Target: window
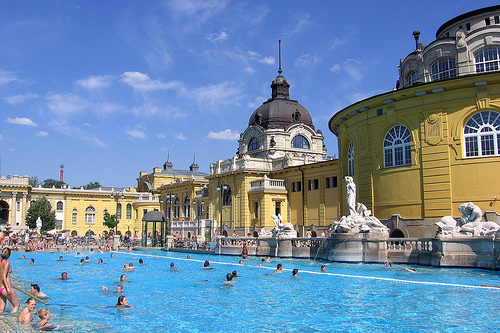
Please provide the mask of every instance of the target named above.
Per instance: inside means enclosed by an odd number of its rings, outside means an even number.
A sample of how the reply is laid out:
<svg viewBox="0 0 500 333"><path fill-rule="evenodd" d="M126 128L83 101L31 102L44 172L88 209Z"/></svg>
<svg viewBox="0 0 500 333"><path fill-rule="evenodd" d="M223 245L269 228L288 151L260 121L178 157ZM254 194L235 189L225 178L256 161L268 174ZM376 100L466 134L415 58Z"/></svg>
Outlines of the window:
<svg viewBox="0 0 500 333"><path fill-rule="evenodd" d="M411 133L405 126L401 125L396 125L389 130L385 137L384 142L384 167L390 167L406 165L411 165Z"/></svg>
<svg viewBox="0 0 500 333"><path fill-rule="evenodd" d="M452 78L456 76L456 72L455 59L453 58L444 58L435 62L431 67L431 81L442 80Z"/></svg>
<svg viewBox="0 0 500 333"><path fill-rule="evenodd" d="M337 181L337 177L335 176L333 177L327 177L326 180L326 188L334 188L338 187Z"/></svg>
<svg viewBox="0 0 500 333"><path fill-rule="evenodd" d="M86 208L85 213L85 223L88 224L95 224L95 208L94 208L91 206L90 206Z"/></svg>
<svg viewBox="0 0 500 333"><path fill-rule="evenodd" d="M77 223L77 214L78 213L74 212L72 214L72 223L75 224Z"/></svg>
<svg viewBox="0 0 500 333"><path fill-rule="evenodd" d="M190 200L189 196L186 195L184 199L183 206L183 215L185 218L189 218L190 216Z"/></svg>
<svg viewBox="0 0 500 333"><path fill-rule="evenodd" d="M301 192L301 182L292 182L292 192Z"/></svg>
<svg viewBox="0 0 500 333"><path fill-rule="evenodd" d="M248 146L248 150L251 151L256 150L260 148L260 144L259 140L255 137L253 137L250 141Z"/></svg>
<svg viewBox="0 0 500 333"><path fill-rule="evenodd" d="M477 73L493 71L497 71L499 68L500 55L499 57L500 47L494 47L492 48L484 49L474 54L476 67L476 71Z"/></svg>
<svg viewBox="0 0 500 333"><path fill-rule="evenodd" d="M226 190L224 190L223 205L231 205L231 188L228 184Z"/></svg>
<svg viewBox="0 0 500 333"><path fill-rule="evenodd" d="M180 215L180 201L178 197L176 197L174 201L173 214L175 215L172 217L178 219Z"/></svg>
<svg viewBox="0 0 500 333"><path fill-rule="evenodd" d="M147 209L143 209L143 217L147 214L148 210Z"/></svg>
<svg viewBox="0 0 500 333"><path fill-rule="evenodd" d="M296 110L292 115L292 119L296 122L299 122L301 118L301 116L300 112Z"/></svg>
<svg viewBox="0 0 500 333"><path fill-rule="evenodd" d="M254 219L258 219L259 205L259 203L258 202L254 202Z"/></svg>
<svg viewBox="0 0 500 333"><path fill-rule="evenodd" d="M348 147L347 158L347 174L350 176L354 175L354 153L355 155L354 146L351 140Z"/></svg>
<svg viewBox="0 0 500 333"><path fill-rule="evenodd" d="M292 148L299 148L308 149L310 148L308 140L303 136L301 135L296 135L292 140L291 144Z"/></svg>
<svg viewBox="0 0 500 333"><path fill-rule="evenodd" d="M116 212L116 219L121 219L122 211L122 205L119 203L117 203Z"/></svg>
<svg viewBox="0 0 500 333"><path fill-rule="evenodd" d="M407 77L407 85L410 86L414 85L417 82L418 78L418 72L416 71L412 71Z"/></svg>
<svg viewBox="0 0 500 333"><path fill-rule="evenodd" d="M280 201L276 201L275 204L275 215L277 216L281 214L281 203Z"/></svg>
<svg viewBox="0 0 500 333"><path fill-rule="evenodd" d="M58 211L62 211L63 209L63 203L62 201L58 201L56 204L56 210Z"/></svg>
<svg viewBox="0 0 500 333"><path fill-rule="evenodd" d="M313 179L308 181L309 186L309 190L318 190L319 188L319 180L317 179Z"/></svg>
<svg viewBox="0 0 500 333"><path fill-rule="evenodd" d="M127 204L126 209L126 217L127 219L131 219L132 213L132 206L129 202L129 204Z"/></svg>
<svg viewBox="0 0 500 333"><path fill-rule="evenodd" d="M21 208L21 203L22 202L18 201L16 203L16 209L19 211Z"/></svg>
<svg viewBox="0 0 500 333"><path fill-rule="evenodd" d="M465 153L465 157L494 156L500 156L500 113L495 111L482 111L473 115L466 123L464 129Z"/></svg>

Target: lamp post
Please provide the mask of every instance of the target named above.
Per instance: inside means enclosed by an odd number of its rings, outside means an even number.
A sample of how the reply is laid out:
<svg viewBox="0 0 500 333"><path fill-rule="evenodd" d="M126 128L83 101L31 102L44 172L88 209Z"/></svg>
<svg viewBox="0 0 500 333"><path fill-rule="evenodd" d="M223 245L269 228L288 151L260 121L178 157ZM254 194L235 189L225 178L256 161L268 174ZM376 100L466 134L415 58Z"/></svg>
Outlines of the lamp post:
<svg viewBox="0 0 500 333"><path fill-rule="evenodd" d="M200 200L196 201L197 200L193 201L193 205L197 206L196 207L197 223L197 232L198 236L201 236L200 220L200 216L202 219L203 215L203 209L204 201Z"/></svg>
<svg viewBox="0 0 500 333"><path fill-rule="evenodd" d="M223 231L222 217L223 215L223 201L225 192L228 188L228 187L223 180L217 187L217 191L220 192L220 237L222 237Z"/></svg>

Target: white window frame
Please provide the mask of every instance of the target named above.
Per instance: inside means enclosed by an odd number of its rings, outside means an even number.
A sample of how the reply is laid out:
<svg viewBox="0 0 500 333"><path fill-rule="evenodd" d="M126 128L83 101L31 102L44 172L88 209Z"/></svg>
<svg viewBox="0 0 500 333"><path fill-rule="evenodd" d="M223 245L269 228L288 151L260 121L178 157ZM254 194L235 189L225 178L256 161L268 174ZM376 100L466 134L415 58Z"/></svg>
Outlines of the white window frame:
<svg viewBox="0 0 500 333"><path fill-rule="evenodd" d="M492 110L484 110L473 114L467 121L464 127L464 154L465 158L483 157L500 156L500 113Z"/></svg>

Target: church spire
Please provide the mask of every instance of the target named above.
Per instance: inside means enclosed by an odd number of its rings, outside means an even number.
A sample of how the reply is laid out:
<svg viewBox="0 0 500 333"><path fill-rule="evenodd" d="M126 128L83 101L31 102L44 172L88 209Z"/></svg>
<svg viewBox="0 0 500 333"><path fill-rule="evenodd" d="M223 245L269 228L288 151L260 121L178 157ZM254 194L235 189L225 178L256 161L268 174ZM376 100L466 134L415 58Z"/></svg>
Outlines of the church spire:
<svg viewBox="0 0 500 333"><path fill-rule="evenodd" d="M173 165L170 161L169 156L169 152L168 150L167 161L164 163L163 168L165 170L172 170L173 166Z"/></svg>
<svg viewBox="0 0 500 333"><path fill-rule="evenodd" d="M199 171L199 167L196 162L195 159L195 152L194 154L193 163L192 163L190 167L189 166L190 171L194 172L198 172Z"/></svg>
<svg viewBox="0 0 500 333"><path fill-rule="evenodd" d="M279 63L278 76L273 81L271 85L272 91L272 95L271 100L278 99L290 99L289 96L289 89L290 85L287 81L282 75L281 60L281 40L279 40Z"/></svg>

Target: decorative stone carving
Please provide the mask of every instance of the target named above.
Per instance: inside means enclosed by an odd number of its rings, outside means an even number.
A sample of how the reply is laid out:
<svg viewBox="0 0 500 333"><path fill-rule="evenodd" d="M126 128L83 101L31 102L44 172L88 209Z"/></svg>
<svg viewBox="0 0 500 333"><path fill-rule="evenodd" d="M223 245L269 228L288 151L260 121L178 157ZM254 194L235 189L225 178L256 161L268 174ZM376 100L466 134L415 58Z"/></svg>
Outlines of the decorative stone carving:
<svg viewBox="0 0 500 333"><path fill-rule="evenodd" d="M347 191L346 197L348 206L348 216L344 216L338 221L334 223L332 230L335 233L354 233L365 232L363 233L374 231L376 232L387 233L389 229L384 225L375 217L371 215L371 211L364 204L356 202L356 185L351 176L345 176Z"/></svg>
<svg viewBox="0 0 500 333"><path fill-rule="evenodd" d="M261 229L259 233L259 237L264 238L278 238L282 239L297 238L297 233L294 229L292 223L282 223L282 217L279 213L277 216L273 214L271 217L275 226L271 231L266 231L265 227Z"/></svg>
<svg viewBox="0 0 500 333"><path fill-rule="evenodd" d="M436 236L440 238L459 237L484 236L493 236L500 230L500 226L496 223L490 221L482 222L482 211L478 206L471 202L467 202L459 206L458 210L463 214L460 218L460 225L458 225L457 220L450 216L446 216L436 223L438 230Z"/></svg>

